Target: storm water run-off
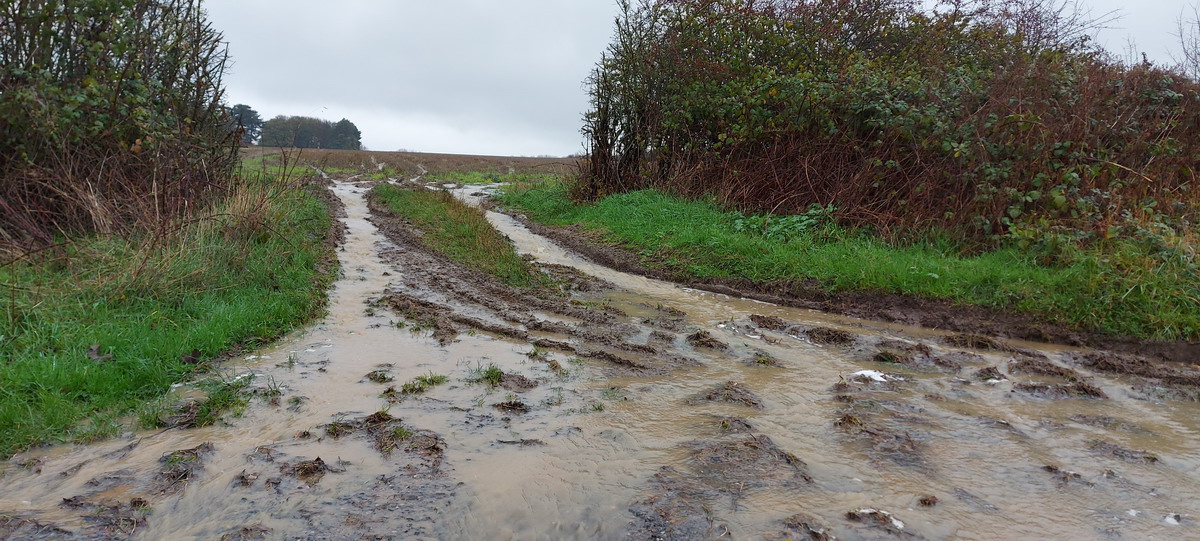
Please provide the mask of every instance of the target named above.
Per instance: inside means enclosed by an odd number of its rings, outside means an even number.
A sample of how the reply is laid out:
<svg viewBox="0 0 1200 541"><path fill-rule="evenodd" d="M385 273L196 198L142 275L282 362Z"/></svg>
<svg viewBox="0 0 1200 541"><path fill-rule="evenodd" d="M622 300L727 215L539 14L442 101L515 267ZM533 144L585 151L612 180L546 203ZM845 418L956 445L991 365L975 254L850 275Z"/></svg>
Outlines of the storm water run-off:
<svg viewBox="0 0 1200 541"><path fill-rule="evenodd" d="M1095 373L1078 360L1089 353L1037 344L955 338L935 331L851 319L693 290L605 268L564 251L507 215L488 213L493 224L567 288L562 298L546 298L510 290L428 251L394 219L372 218L363 186L339 181L331 188L345 206L346 241L339 252L343 275L331 293L328 317L312 328L221 369L225 378L252 378L257 395L242 414L211 427L139 433L99 444L33 451L11 459L0 478L0 512L17 538L247 539L437 538L442 539L811 538L868 539L912 536L931 539L1200 539L1200 411L1195 402L1164 399L1140 382ZM416 377L446 375L448 379L420 390L403 387ZM493 365L504 374L498 386L481 380ZM474 203L473 188L454 192Z"/></svg>

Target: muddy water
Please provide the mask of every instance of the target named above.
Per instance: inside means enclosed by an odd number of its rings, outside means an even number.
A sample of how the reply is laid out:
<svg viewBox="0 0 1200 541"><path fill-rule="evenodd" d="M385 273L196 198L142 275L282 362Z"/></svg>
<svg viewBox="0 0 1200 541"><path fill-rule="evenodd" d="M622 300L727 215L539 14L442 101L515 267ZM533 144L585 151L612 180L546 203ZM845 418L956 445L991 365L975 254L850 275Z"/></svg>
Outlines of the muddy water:
<svg viewBox="0 0 1200 541"><path fill-rule="evenodd" d="M538 336L589 348L586 338L552 330L528 333L530 340L503 337L484 329L465 329L444 345L415 317L392 312L382 300L402 292L427 301L443 312L503 323L505 311L460 292L473 284L412 247L387 240L372 224L361 186L340 182L332 189L346 206L347 241L339 254L344 274L331 293L329 314L319 325L228 367L226 377L249 377L262 392L241 415L213 427L140 433L92 446L54 448L14 458L0 476L0 513L27 522L6 530L12 537L257 538L594 538L801 537L783 521L799 513L843 540L913 535L933 539L1200 538L1200 409L1192 402L1146 400L1134 381L1093 374L1073 364L1070 349L1013 344L1024 351L980 351L944 346L942 334L791 309L683 288L597 266L561 250L505 215L488 213L494 225L540 262L571 267L611 285L571 292L576 304L622 312L611 325L628 343L656 343L659 351L689 362L632 370L560 349L535 348L528 342ZM1022 383L1064 384L1063 379L1015 372L1008 362L1038 356L1083 378L1109 398L1050 398L1023 390ZM383 399L384 390L429 373L448 376L448 382L400 400ZM876 361L879 350L900 351L917 343L928 348L917 357L945 359L944 365L910 366ZM536 387L494 387L470 381L490 364L537 382ZM362 420L382 411L387 429L401 425L410 436L385 452ZM574 312L526 309L537 319L596 329ZM823 344L805 332L814 328L847 331L850 344ZM196 447L194 468L183 474L164 456ZM703 399L721 387L747 393L743 403ZM888 511L904 528L878 514L853 522L846 513L866 508ZM724 350L688 342L696 331L706 331ZM1004 378L974 376L989 366ZM494 407L519 402L528 412Z"/></svg>

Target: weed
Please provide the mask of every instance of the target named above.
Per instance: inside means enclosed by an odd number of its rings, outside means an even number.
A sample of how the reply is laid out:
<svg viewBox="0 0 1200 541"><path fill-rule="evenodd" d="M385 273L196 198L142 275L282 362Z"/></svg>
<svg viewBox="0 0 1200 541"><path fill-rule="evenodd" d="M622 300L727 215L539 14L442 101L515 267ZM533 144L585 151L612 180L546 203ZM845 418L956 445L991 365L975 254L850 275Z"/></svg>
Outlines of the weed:
<svg viewBox="0 0 1200 541"><path fill-rule="evenodd" d="M400 393L405 395L420 394L425 392L434 386L442 384L448 380L448 376L435 374L431 373L414 378L401 386Z"/></svg>
<svg viewBox="0 0 1200 541"><path fill-rule="evenodd" d="M340 416L328 424L324 427L326 435L334 439L338 439L343 436L353 432L356 428L354 425L346 421L343 416Z"/></svg>
<svg viewBox="0 0 1200 541"><path fill-rule="evenodd" d="M483 383L492 387L497 386L501 383L504 375L503 371L493 363L489 363L486 367L478 366L472 369L468 381L472 383Z"/></svg>
<svg viewBox="0 0 1200 541"><path fill-rule="evenodd" d="M602 403L596 402L598 403L593 403L591 406L592 410L596 412L601 412L605 410L605 405Z"/></svg>
<svg viewBox="0 0 1200 541"><path fill-rule="evenodd" d="M248 403L248 387L252 378L243 376L230 379L225 378L208 380L200 383L199 387L207 393L206 397L198 403L191 420L186 425L200 427L208 426L216 423L224 413L230 412L235 416L241 415Z"/></svg>
<svg viewBox="0 0 1200 541"><path fill-rule="evenodd" d="M394 378L387 370L379 369L369 372L365 377L370 381L380 384L388 383L394 380Z"/></svg>

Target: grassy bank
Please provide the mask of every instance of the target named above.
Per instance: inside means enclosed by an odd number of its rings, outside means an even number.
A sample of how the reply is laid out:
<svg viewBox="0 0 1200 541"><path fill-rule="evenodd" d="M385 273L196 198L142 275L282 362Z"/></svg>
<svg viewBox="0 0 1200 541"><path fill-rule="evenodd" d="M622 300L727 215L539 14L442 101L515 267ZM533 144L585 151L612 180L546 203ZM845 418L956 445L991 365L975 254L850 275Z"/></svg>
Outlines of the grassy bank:
<svg viewBox="0 0 1200 541"><path fill-rule="evenodd" d="M606 231L608 238L641 255L648 265L669 272L678 279L714 277L742 277L761 282L814 278L830 291L873 290L948 300L958 303L1021 311L1048 321L1109 333L1147 338L1195 340L1200 337L1200 286L1193 250L1167 250L1117 242L1091 252L1078 250L1048 267L1028 252L1009 247L978 255L962 256L953 242L926 241L898 247L861 232L846 231L824 219L818 210L799 218L764 220L722 210L712 203L686 200L647 190L611 195L590 206L571 203L565 183L552 182L517 186L503 194L503 203L522 210L534 219L551 224L581 224Z"/></svg>
<svg viewBox="0 0 1200 541"><path fill-rule="evenodd" d="M489 224L482 210L465 205L444 191L402 189L389 184L380 184L371 191L370 197L398 215L407 219L425 234L422 239L428 246L469 267L491 274L510 286L521 288L531 288L541 283L541 275L533 271L513 249L510 243Z"/></svg>
<svg viewBox="0 0 1200 541"><path fill-rule="evenodd" d="M4 286L0 311L0 457L42 443L91 440L109 436L121 430L121 419L165 394L171 385L194 374L193 355L203 361L241 344L252 346L270 340L318 314L334 271L327 266L330 249L323 240L331 227L330 214L311 189L272 180L242 180L227 201L189 221L176 222L167 232L86 238L0 266L0 285Z"/></svg>

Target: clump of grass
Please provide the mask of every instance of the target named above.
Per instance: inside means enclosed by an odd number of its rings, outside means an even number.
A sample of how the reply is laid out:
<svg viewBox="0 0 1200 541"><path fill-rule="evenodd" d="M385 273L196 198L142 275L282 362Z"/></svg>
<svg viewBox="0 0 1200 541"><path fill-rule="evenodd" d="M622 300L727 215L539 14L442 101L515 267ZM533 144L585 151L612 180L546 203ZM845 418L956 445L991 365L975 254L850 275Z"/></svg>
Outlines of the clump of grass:
<svg viewBox="0 0 1200 541"><path fill-rule="evenodd" d="M471 374L468 378L468 382L475 383L482 383L492 387L497 386L501 383L504 375L503 371L493 363L489 363L486 367L482 366L477 366L471 370Z"/></svg>
<svg viewBox="0 0 1200 541"><path fill-rule="evenodd" d="M200 388L207 392L206 397L199 403L192 426L200 427L209 426L216 423L224 413L229 412L236 416L240 416L248 403L250 378L240 377L240 378L208 380L200 384Z"/></svg>
<svg viewBox="0 0 1200 541"><path fill-rule="evenodd" d="M449 378L444 375L435 374L431 373L416 377L401 386L400 392L407 395L420 394L437 385L445 383Z"/></svg>
<svg viewBox="0 0 1200 541"><path fill-rule="evenodd" d="M488 222L483 211L460 202L447 192L441 191L404 189L388 184L382 184L371 190L370 197L393 212L406 218L426 234L421 238L428 246L469 267L495 276L510 286L522 288L530 288L542 283L541 273L534 272L515 251L509 241L494 229Z"/></svg>
<svg viewBox="0 0 1200 541"><path fill-rule="evenodd" d="M340 438L355 431L357 428L353 423L347 422L344 418L340 417L324 426L326 436L336 439Z"/></svg>
<svg viewBox="0 0 1200 541"><path fill-rule="evenodd" d="M59 248L0 264L0 400L0 458L41 443L75 439L88 432L93 420L125 416L164 396L173 384L193 376L199 365L186 362L197 350L205 360L238 345L253 347L273 339L318 314L336 270L328 265L332 251L320 241L333 223L323 204L307 188L269 178L245 179L223 203L161 232L132 231L123 236L99 236L77 239ZM98 355L87 355L93 344Z"/></svg>
<svg viewBox="0 0 1200 541"><path fill-rule="evenodd" d="M783 280L816 280L830 291L875 290L1023 312L1050 321L1108 333L1158 339L1200 339L1200 276L1190 258L1168 260L1132 243L1078 250L1069 257L1046 263L1031 252L1012 245L976 255L966 255L948 236L928 235L927 239L901 244L887 242L864 231L845 230L831 223L785 238L771 238L734 228L740 214L723 210L712 201L685 200L650 189L608 196L593 205L575 205L569 198L566 184L551 182L517 187L502 194L503 201L540 221L553 224L580 224L605 231L610 239L641 255L646 265L684 281L695 278L740 277L764 283Z"/></svg>
<svg viewBox="0 0 1200 541"><path fill-rule="evenodd" d="M394 378L388 371L381 369L370 371L365 377L367 380L380 384L392 382Z"/></svg>

